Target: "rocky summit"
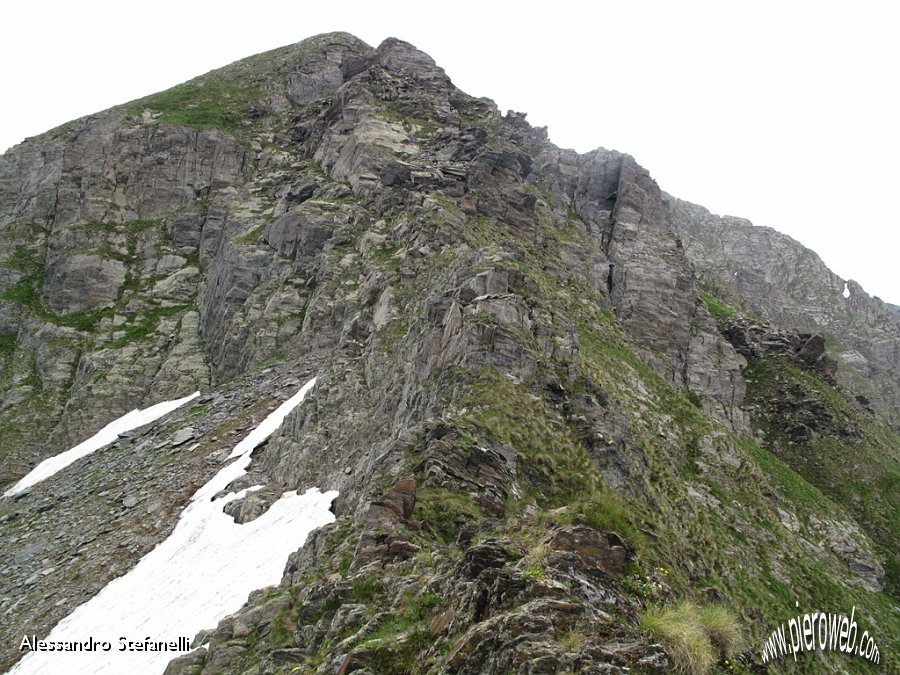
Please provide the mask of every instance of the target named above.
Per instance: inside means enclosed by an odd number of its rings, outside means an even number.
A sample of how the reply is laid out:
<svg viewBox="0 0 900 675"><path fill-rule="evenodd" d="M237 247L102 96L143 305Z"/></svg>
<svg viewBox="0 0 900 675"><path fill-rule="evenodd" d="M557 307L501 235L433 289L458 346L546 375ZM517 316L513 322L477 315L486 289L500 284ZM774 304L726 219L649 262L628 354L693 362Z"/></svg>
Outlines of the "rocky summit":
<svg viewBox="0 0 900 675"><path fill-rule="evenodd" d="M201 392L192 402L78 460L52 477L0 500L0 671L20 661L23 635L40 638L168 537L194 493L225 465L236 443L313 376L317 383L273 435L256 446L248 470L228 490L256 487L224 506L234 523L251 524L287 491L335 490L334 522L313 532L283 564L283 577L194 636L191 652L174 655L165 673L440 673L829 672L899 672L900 654L900 310L831 273L813 252L784 236L670 197L631 156L603 149L584 154L558 148L524 116L464 94L429 56L397 38L374 47L337 32L245 59L170 89L64 125L0 155L0 489L7 490L41 461L70 449L128 411ZM878 647L879 659L816 649L763 664L763 640L799 613L850 612Z"/></svg>

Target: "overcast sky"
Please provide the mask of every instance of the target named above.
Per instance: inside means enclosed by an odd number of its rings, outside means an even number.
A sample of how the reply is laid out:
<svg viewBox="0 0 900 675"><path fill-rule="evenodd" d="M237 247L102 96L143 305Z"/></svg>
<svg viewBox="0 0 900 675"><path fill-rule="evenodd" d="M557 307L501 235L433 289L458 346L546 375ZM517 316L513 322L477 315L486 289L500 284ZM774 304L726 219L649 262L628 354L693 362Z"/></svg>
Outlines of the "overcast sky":
<svg viewBox="0 0 900 675"><path fill-rule="evenodd" d="M0 15L0 151L68 120L158 91L238 59L327 31L346 30L375 46L389 35L405 39L431 55L463 91L496 100L501 109L527 112L530 123L547 127L554 143L583 152L601 146L633 154L667 192L720 213L742 216L786 233L815 250L838 275L859 281L870 293L900 305L900 4L892 0L709 2L682 1L551 2L542 7L519 2L316 2L256 0L244 3L156 0L150 4L90 1L64 3L35 1L3 4Z"/></svg>

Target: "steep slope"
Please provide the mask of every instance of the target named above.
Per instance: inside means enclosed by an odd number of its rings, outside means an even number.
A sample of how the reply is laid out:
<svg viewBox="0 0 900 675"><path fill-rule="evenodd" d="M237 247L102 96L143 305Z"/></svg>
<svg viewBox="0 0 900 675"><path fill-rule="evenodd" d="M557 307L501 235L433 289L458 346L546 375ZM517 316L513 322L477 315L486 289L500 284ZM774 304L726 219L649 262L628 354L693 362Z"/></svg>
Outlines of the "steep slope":
<svg viewBox="0 0 900 675"><path fill-rule="evenodd" d="M16 499L0 501L4 586L0 592L5 666L19 658L9 647L25 627L39 635L168 535L179 510L220 465L229 440L313 375L318 384L273 437L254 451L250 474L232 487L266 486L228 508L238 522L251 521L288 490L338 490L335 524L322 529L289 560L279 589L254 595L246 608L204 637L209 644L172 664L170 672L345 672L616 671L665 668L678 650L637 627L648 606L678 599L727 603L758 639L801 607L858 608L888 659L897 637L896 596L883 590L882 557L892 533L873 541L845 509L759 446L746 408L745 357L729 341L704 300L677 235L667 198L631 157L602 149L583 155L557 148L519 115L461 93L427 55L396 39L373 48L346 34L330 34L233 64L178 87L74 123L16 147L0 158L0 332L3 336L0 477L10 484L39 460L75 444L130 408L203 390L197 405L111 446ZM741 648L706 639L705 668ZM864 660L846 658L839 667L866 670ZM739 664L759 660L748 649Z"/></svg>
<svg viewBox="0 0 900 675"><path fill-rule="evenodd" d="M712 285L725 300L749 310L779 326L803 332L824 335L829 352L840 362L837 377L889 420L896 429L900 429L900 308L871 297L854 280L843 280L829 270L816 254L790 238L769 228L757 227L741 218L715 216L702 207L669 197L671 220L701 281Z"/></svg>

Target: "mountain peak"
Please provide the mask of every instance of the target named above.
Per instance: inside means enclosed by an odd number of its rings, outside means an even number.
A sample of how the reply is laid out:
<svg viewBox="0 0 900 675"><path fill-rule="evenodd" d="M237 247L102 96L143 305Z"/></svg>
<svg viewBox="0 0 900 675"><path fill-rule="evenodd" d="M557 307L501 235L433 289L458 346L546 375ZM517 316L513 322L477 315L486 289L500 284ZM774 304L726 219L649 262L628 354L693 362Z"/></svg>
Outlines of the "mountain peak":
<svg viewBox="0 0 900 675"><path fill-rule="evenodd" d="M22 634L42 635L165 542L195 501L222 500L230 537L271 522L284 500L318 487L337 521L291 543L278 588L254 592L245 607L219 607L193 650L170 664L169 673L296 669L311 672L504 672L517 670L688 669L704 673L726 658L752 668L760 659L740 636L760 640L801 606L839 612L851 606L884 645L897 639L896 434L898 332L890 314L849 281L847 286L797 243L666 196L633 157L603 148L584 154L558 148L524 116L459 91L429 55L394 37L373 48L347 33L329 33L243 60L31 140L0 156L0 487L16 482L41 460L63 453L140 407L201 395L156 421L129 431L23 492L0 500L0 610L0 669L15 663ZM685 666L677 637L660 627L674 622L698 637L699 661ZM728 641L702 624L713 613L730 626ZM236 447L242 449L240 471L224 472ZM303 403L281 408L311 382ZM275 431L264 420L284 409Z"/></svg>

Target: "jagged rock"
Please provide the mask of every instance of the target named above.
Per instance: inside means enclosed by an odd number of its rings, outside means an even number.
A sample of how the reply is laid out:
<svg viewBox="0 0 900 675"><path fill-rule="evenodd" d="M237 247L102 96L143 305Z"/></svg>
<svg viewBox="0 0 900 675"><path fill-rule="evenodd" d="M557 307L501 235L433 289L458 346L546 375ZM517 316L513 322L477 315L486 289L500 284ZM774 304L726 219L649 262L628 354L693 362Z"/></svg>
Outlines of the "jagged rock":
<svg viewBox="0 0 900 675"><path fill-rule="evenodd" d="M135 407L203 389L211 392L165 422L126 436L14 500L0 500L2 611L41 634L111 579L124 573L174 528L180 510L259 420L315 374L318 384L270 440L254 449L250 473L227 491L264 485L225 507L239 524L254 519L284 492L317 486L341 492L332 509L340 521L315 533L288 561L278 591L257 594L209 632L208 646L172 662L169 672L230 672L243 669L372 672L432 667L459 672L623 672L667 668L666 656L635 628L641 608L667 595L658 578L624 579L636 551L620 535L568 521L581 516L555 506L610 496L604 518L642 531L685 578L727 598L739 577L755 584L771 568L790 581L784 561L811 553L836 583L855 576L874 589L884 573L863 529L845 541L825 526L817 542L806 541L798 504L763 469L749 445L743 372L749 359L787 357L820 374L834 369L813 327L806 338L750 320L719 333L677 233L683 219L633 157L602 149L583 155L557 148L519 112L502 115L491 102L465 96L426 54L393 38L374 50L351 36L331 33L209 74L182 89L202 88L223 111L221 129L173 123L163 95L77 121L53 136L29 141L0 157L0 427L0 480L11 482L37 463ZM787 387L753 414L772 413L799 442L842 428L851 441L863 434L820 399ZM798 537L776 537L759 523L777 522L779 507L796 518ZM0 669L12 664L15 626L1 626ZM858 365L879 360L881 344L859 352ZM179 120L191 120L190 105L179 108ZM874 303L866 322L884 318Z"/></svg>
<svg viewBox="0 0 900 675"><path fill-rule="evenodd" d="M399 481L379 499L373 501L367 516L370 520L376 522L389 521L409 518L415 505L416 481L414 477L408 476Z"/></svg>
<svg viewBox="0 0 900 675"><path fill-rule="evenodd" d="M187 267L178 270L155 284L152 291L154 297L173 304L181 304L191 300L196 293L196 287L200 273L196 267Z"/></svg>
<svg viewBox="0 0 900 675"><path fill-rule="evenodd" d="M268 509L281 495L272 490L263 490L249 491L243 498L237 499L229 502L223 507L223 511L232 516L235 522L239 524L243 524L248 523L264 514Z"/></svg>
<svg viewBox="0 0 900 675"><path fill-rule="evenodd" d="M900 341L900 309L869 295L853 280L845 281L830 271L816 254L792 239L769 228L755 226L741 218L715 216L704 208L672 197L666 197L672 223L701 279L717 287L727 300L739 305L744 304L755 313L783 329L820 335L826 332L834 342L832 349L840 367L829 364L822 370L838 377L838 381L871 398L874 407L894 424L900 423L900 411L896 404L900 397L900 354L894 346ZM846 284L850 297L842 295Z"/></svg>
<svg viewBox="0 0 900 675"><path fill-rule="evenodd" d="M820 357L824 355L825 351L825 343L824 338L820 335L816 335L810 337L802 346L797 353L800 359L801 359L811 366L815 364Z"/></svg>
<svg viewBox="0 0 900 675"><path fill-rule="evenodd" d="M94 254L72 254L51 262L48 267L45 291L46 302L52 311L63 314L86 310L93 310L111 305L125 280L126 270L125 264L118 260L105 258Z"/></svg>
<svg viewBox="0 0 900 675"><path fill-rule="evenodd" d="M155 271L158 273L164 272L170 270L175 270L185 266L187 259L179 255L165 254L155 263Z"/></svg>
<svg viewBox="0 0 900 675"><path fill-rule="evenodd" d="M478 502L485 508L494 513L501 513L516 476L516 451L506 446L479 447L473 452L462 452L460 447L455 444L457 435L443 436L441 427L435 427L427 452L428 459L425 469L425 481L427 485L438 486L454 486L477 495Z"/></svg>
<svg viewBox="0 0 900 675"><path fill-rule="evenodd" d="M858 527L853 522L844 522L824 521L814 516L811 519L813 526L824 539L824 544L845 561L858 583L871 592L881 592L884 587L884 570L865 545Z"/></svg>
<svg viewBox="0 0 900 675"><path fill-rule="evenodd" d="M628 561L634 554L619 536L612 533L605 536L586 526L576 525L558 529L550 534L544 542L552 551L573 554L576 560L576 564L587 569L597 569L609 575L620 575L624 573Z"/></svg>
<svg viewBox="0 0 900 675"><path fill-rule="evenodd" d="M195 438L197 431L192 427L185 427L180 429L175 433L170 442L170 445L175 446L181 445L194 438Z"/></svg>
<svg viewBox="0 0 900 675"><path fill-rule="evenodd" d="M473 579L477 578L484 569L503 567L514 558L511 554L495 543L485 543L468 548L459 564L459 573Z"/></svg>
<svg viewBox="0 0 900 675"><path fill-rule="evenodd" d="M173 659L166 668L163 675L188 675L195 672L203 666L207 654L205 649L196 649L188 653Z"/></svg>

